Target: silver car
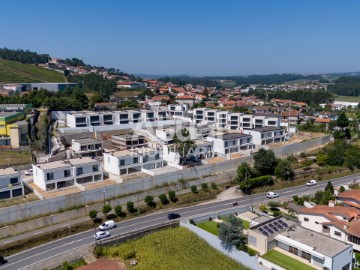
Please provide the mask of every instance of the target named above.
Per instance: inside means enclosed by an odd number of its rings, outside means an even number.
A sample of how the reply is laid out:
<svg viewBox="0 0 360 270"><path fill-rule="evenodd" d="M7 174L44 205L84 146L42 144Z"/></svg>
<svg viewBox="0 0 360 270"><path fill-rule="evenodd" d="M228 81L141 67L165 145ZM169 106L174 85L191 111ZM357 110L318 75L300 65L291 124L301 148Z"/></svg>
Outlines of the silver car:
<svg viewBox="0 0 360 270"><path fill-rule="evenodd" d="M101 232L96 232L94 236L95 239L97 240L109 237L112 235L107 231L99 231Z"/></svg>

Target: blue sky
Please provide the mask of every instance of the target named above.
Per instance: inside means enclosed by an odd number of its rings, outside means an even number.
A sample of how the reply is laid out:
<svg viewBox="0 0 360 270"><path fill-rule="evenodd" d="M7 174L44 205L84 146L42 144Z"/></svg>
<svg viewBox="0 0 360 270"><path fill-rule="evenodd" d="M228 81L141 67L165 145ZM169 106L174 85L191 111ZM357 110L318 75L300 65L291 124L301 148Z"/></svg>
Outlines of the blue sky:
<svg viewBox="0 0 360 270"><path fill-rule="evenodd" d="M29 49L42 53L48 53L53 57L77 57L91 64L118 68L129 73L162 74L220 75L234 75L288 73L292 72L305 73L316 73L354 71L360 71L360 0L337 1L329 0L246 0L191 0L104 0L100 1L70 0L2 0L0 8L0 47Z"/></svg>

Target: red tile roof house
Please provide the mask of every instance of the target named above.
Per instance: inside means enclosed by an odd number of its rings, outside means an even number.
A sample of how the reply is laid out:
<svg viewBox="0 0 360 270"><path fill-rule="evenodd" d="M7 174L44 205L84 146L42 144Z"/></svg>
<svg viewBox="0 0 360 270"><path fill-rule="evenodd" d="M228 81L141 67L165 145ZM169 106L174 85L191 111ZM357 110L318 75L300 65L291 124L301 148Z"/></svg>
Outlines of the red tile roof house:
<svg viewBox="0 0 360 270"><path fill-rule="evenodd" d="M349 190L339 194L336 199L336 203L340 203L345 206L352 207L356 208L356 209L360 210L360 190Z"/></svg>
<svg viewBox="0 0 360 270"><path fill-rule="evenodd" d="M152 101L159 101L157 102L169 101L170 99L170 97L165 95L158 95L160 96L156 96L152 97Z"/></svg>
<svg viewBox="0 0 360 270"><path fill-rule="evenodd" d="M188 107L193 107L195 102L195 98L193 96L185 95L180 95L182 96L177 96L175 99L176 102L180 104L186 104L190 106Z"/></svg>
<svg viewBox="0 0 360 270"><path fill-rule="evenodd" d="M350 207L341 206L337 206L331 207L322 205L318 205L312 208L302 208L299 212L299 221L301 222L301 226L319 233L321 233L330 237L352 245L355 250L360 251L360 210Z"/></svg>
<svg viewBox="0 0 360 270"><path fill-rule="evenodd" d="M318 125L323 124L325 124L326 130L329 128L329 125L331 121L331 119L327 118L315 118L314 124Z"/></svg>

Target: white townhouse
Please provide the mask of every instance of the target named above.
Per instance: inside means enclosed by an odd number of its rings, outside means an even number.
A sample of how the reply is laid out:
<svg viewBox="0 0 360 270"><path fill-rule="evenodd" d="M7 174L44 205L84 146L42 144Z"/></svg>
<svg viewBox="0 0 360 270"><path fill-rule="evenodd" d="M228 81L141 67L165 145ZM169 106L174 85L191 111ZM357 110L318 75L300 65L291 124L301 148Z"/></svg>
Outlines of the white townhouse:
<svg viewBox="0 0 360 270"><path fill-rule="evenodd" d="M228 121L229 113L228 111L218 111L216 114L216 127L219 128L226 129L228 125Z"/></svg>
<svg viewBox="0 0 360 270"><path fill-rule="evenodd" d="M166 164L163 160L162 155L160 150L152 148L139 148L137 149L132 149L114 152L112 153L104 153L104 171L119 176L125 175L137 172L141 172L145 170L150 170L162 167Z"/></svg>
<svg viewBox="0 0 360 270"><path fill-rule="evenodd" d="M102 156L103 149L102 142L103 141L99 140L88 138L85 138L81 139L72 139L71 152L72 150L73 157L93 157Z"/></svg>
<svg viewBox="0 0 360 270"><path fill-rule="evenodd" d="M5 199L7 199L24 195L24 187L22 181L22 177L20 173L13 168L9 167L4 169L0 169L0 200Z"/></svg>
<svg viewBox="0 0 360 270"><path fill-rule="evenodd" d="M67 119L67 126L74 128L79 127L99 126L102 125L111 125L115 124L115 122L116 114L112 112L81 112L77 113L70 113L66 115Z"/></svg>
<svg viewBox="0 0 360 270"><path fill-rule="evenodd" d="M41 164L32 165L33 171L33 175L34 183L40 188L45 191L57 190L59 189L73 186L77 184L84 184L103 180L103 170L102 172L100 161L88 157L78 158L66 160L50 162Z"/></svg>
<svg viewBox="0 0 360 270"><path fill-rule="evenodd" d="M196 123L204 123L205 121L205 111L209 110L206 108L195 108L197 109L193 109L193 121Z"/></svg>
<svg viewBox="0 0 360 270"><path fill-rule="evenodd" d="M188 107L186 104L172 104L167 106L167 114L170 116L183 117L187 111Z"/></svg>
<svg viewBox="0 0 360 270"><path fill-rule="evenodd" d="M265 145L273 143L276 143L280 142L285 141L286 135L285 130L281 128L273 127L264 127L260 128L256 128L242 131L246 134L247 134L251 135L253 139L253 143L256 145Z"/></svg>
<svg viewBox="0 0 360 270"><path fill-rule="evenodd" d="M209 136L206 138L208 142L212 142L213 146L213 152L225 155L234 153L238 153L242 151L246 151L254 149L255 147L252 142L252 138L251 135L244 134L240 133L229 133L225 134L222 134L213 136L213 135Z"/></svg>

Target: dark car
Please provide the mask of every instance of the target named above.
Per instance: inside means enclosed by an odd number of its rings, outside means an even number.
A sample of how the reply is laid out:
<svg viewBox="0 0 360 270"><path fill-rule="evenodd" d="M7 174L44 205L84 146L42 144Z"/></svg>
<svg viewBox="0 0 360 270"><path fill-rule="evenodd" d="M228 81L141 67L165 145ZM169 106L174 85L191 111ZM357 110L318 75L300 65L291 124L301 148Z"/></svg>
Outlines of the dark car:
<svg viewBox="0 0 360 270"><path fill-rule="evenodd" d="M0 254L0 264L3 264L7 262L4 258L3 255Z"/></svg>
<svg viewBox="0 0 360 270"><path fill-rule="evenodd" d="M181 217L180 214L176 213L169 213L168 215L168 219L171 220L176 219Z"/></svg>

